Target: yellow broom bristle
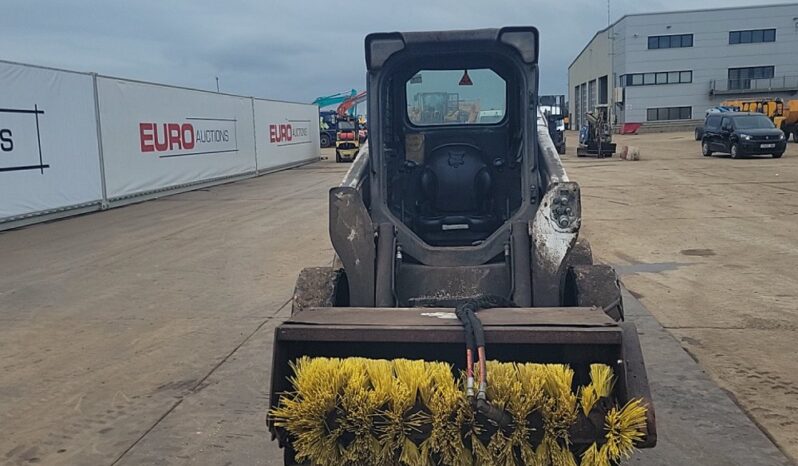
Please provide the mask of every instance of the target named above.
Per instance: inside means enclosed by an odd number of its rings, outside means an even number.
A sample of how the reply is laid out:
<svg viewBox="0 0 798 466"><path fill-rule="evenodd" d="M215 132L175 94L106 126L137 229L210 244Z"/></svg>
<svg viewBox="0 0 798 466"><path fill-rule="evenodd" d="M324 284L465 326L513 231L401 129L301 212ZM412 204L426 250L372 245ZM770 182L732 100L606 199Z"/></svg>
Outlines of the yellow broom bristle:
<svg viewBox="0 0 798 466"><path fill-rule="evenodd" d="M545 431L553 437L568 442L568 428L575 423L577 412L577 398L571 389L574 373L572 369L567 366L559 364L546 365L544 388L544 393L548 396L542 407Z"/></svg>
<svg viewBox="0 0 798 466"><path fill-rule="evenodd" d="M545 391L551 396L558 396L565 391L570 391L573 380L574 372L570 367L562 364L550 364L544 366L546 370L545 372L544 387Z"/></svg>
<svg viewBox="0 0 798 466"><path fill-rule="evenodd" d="M531 364L488 362L488 402L509 414L512 421L503 431L490 424L480 425L465 395L463 378L455 379L450 364L423 361L316 358L302 357L293 363L292 391L281 395L278 405L269 412L275 426L286 431L290 437L297 461L321 466L375 464L414 466L450 465L459 466L577 466L567 433L576 424L579 406L587 416L600 399L612 396L613 375L610 366L595 364L590 366L590 384L573 392L574 371L563 364ZM581 466L609 466L629 457L644 435L647 409L641 400L632 400L621 408L614 407L605 416L606 442L600 447L594 443L580 455Z"/></svg>
<svg viewBox="0 0 798 466"><path fill-rule="evenodd" d="M567 447L554 444L550 451L550 455L551 461L552 466L577 466L576 460L573 454Z"/></svg>
<svg viewBox="0 0 798 466"><path fill-rule="evenodd" d="M391 389L391 385L394 379L393 372L393 367L391 362L387 360L366 360L365 365L366 373L367 373L373 390L377 396L385 397L385 401L387 401Z"/></svg>
<svg viewBox="0 0 798 466"><path fill-rule="evenodd" d="M575 456L567 449L569 448L559 445L556 438L547 433L535 453L535 466L576 466Z"/></svg>
<svg viewBox="0 0 798 466"><path fill-rule="evenodd" d="M598 400L602 398L607 397L611 394L614 383L612 367L602 364L591 364L590 371L591 383L587 386L581 388L579 394L581 406L585 416L588 416Z"/></svg>
<svg viewBox="0 0 798 466"><path fill-rule="evenodd" d="M524 405L519 407L519 411L525 411L523 418L527 418L533 413L540 412L542 416L542 411L545 400L544 387L547 375L546 366L542 364L528 363L516 365L519 380L520 380L524 397ZM523 433L519 433L519 437L523 434L523 446L521 450L521 455L525 463L534 466L549 464L538 461L537 449L540 445L533 445L527 440L531 434L540 435L539 429L544 427L539 425L533 426L526 424Z"/></svg>
<svg viewBox="0 0 798 466"><path fill-rule="evenodd" d="M466 421L470 407L467 402L464 393L459 387L452 376L452 368L448 364L440 363L433 363L430 372L431 378L435 388L428 406L431 414L432 429L429 437L422 445L422 452L427 458L437 454L441 459L442 464L457 466L470 466L472 462L471 452L467 450L461 438L461 432Z"/></svg>
<svg viewBox="0 0 798 466"><path fill-rule="evenodd" d="M585 450L581 456L580 466L611 466L606 445L599 447L594 443L586 450Z"/></svg>
<svg viewBox="0 0 798 466"><path fill-rule="evenodd" d="M505 411L511 395L516 375L512 364L490 361L486 363L487 375L487 388L486 395L489 402L494 406ZM498 428L488 439L484 449L477 449L478 459L482 464L502 465L506 463L508 455L512 454L509 438ZM481 373L476 375L481 378Z"/></svg>
<svg viewBox="0 0 798 466"><path fill-rule="evenodd" d="M337 400L344 383L344 378L338 369L341 361L337 359L317 358L301 358L292 365L295 375L291 380L294 390L291 396L281 398L280 405L271 411L271 416L275 421L275 425L286 429L293 436L297 459L324 466L342 463L342 452L338 444L338 438L342 432L341 426L327 426L327 419L337 408Z"/></svg>
<svg viewBox="0 0 798 466"><path fill-rule="evenodd" d="M593 386L594 386L599 397L606 397L611 394L614 383L613 372L610 366L602 364L591 364L590 368L591 380Z"/></svg>
<svg viewBox="0 0 798 466"><path fill-rule="evenodd" d="M543 396L546 377L546 366L541 364L527 363L522 364L517 364L518 377L522 385L525 396L531 401L534 401L536 406L540 406Z"/></svg>
<svg viewBox="0 0 798 466"><path fill-rule="evenodd" d="M367 371L367 360L360 358L350 358L343 361L340 367L341 372L347 375L339 403L344 414L342 421L343 431L353 438L343 450L343 458L345 462L356 464L362 463L375 455L379 450L379 443L374 435L374 420L376 412L379 407L379 401L371 387L371 383Z"/></svg>
<svg viewBox="0 0 798 466"><path fill-rule="evenodd" d="M428 365L423 361L413 361L402 359L392 361L394 379L391 388L391 394L387 411L381 414L385 423L379 427L379 439L381 443L380 463L389 464L398 461L402 464L413 466L423 466L428 464L419 447L411 440L410 436L419 433L424 425L431 423L428 415L420 410L413 413L413 409L423 396L429 396L429 389L431 382L426 373Z"/></svg>
<svg viewBox="0 0 798 466"><path fill-rule="evenodd" d="M426 366L425 361L414 360L398 359L393 361L394 373L397 379L409 389L412 399L411 406L415 404L416 398L419 394L419 390L424 386L429 384L429 380L425 378Z"/></svg>
<svg viewBox="0 0 798 466"><path fill-rule="evenodd" d="M605 446L608 450L608 455L611 460L616 461L629 458L634 450L634 445L638 442L642 440L646 426L646 417L647 409L640 398L631 400L621 409L613 408L607 413L605 420L606 436L607 442Z"/></svg>
<svg viewBox="0 0 798 466"><path fill-rule="evenodd" d="M488 374L488 400L495 406L508 412L513 420L509 434L499 431L492 436L487 448L494 464L505 465L526 464L535 465L535 448L528 441L530 427L527 423L527 419L535 410L539 409L542 401L544 379L545 375L539 370L544 366L531 364L499 363L492 363L487 364Z"/></svg>
<svg viewBox="0 0 798 466"><path fill-rule="evenodd" d="M550 460L549 447L550 442L547 434L541 443L540 443L535 450L535 460L534 464L537 466L549 466L551 462Z"/></svg>

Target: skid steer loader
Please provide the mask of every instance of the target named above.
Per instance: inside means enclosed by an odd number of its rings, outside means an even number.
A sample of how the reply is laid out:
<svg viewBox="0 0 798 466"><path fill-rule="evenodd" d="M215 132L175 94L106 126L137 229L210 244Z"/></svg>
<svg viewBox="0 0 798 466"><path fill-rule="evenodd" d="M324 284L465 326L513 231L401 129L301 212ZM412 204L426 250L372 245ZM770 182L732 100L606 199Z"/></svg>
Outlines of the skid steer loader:
<svg viewBox="0 0 798 466"><path fill-rule="evenodd" d="M573 387L588 383L591 364L604 364L613 370L612 398L621 406L629 400L640 399L646 414L636 448L647 448L656 445L654 413L636 327L624 319L619 283L612 267L594 264L589 244L578 237L581 221L580 189L576 182L569 181L538 110L538 30L530 26L484 30L369 34L365 39L370 137L340 185L329 191L329 233L336 255L333 267L302 269L296 284L291 317L275 330L271 379L271 406L274 410L294 390L296 362L306 357L425 360L449 363L456 372L473 363L461 355L469 339L454 312L465 302L473 302L478 310L487 296L491 308L476 312L484 329L484 345L491 360L519 363L566 364L574 371ZM285 464L296 464L296 440L272 414L267 421L273 436L285 450ZM604 436L600 420L592 429L573 429L566 446L577 453ZM415 97L438 92L442 102ZM501 426L501 412L491 417ZM488 110L493 118L478 118Z"/></svg>

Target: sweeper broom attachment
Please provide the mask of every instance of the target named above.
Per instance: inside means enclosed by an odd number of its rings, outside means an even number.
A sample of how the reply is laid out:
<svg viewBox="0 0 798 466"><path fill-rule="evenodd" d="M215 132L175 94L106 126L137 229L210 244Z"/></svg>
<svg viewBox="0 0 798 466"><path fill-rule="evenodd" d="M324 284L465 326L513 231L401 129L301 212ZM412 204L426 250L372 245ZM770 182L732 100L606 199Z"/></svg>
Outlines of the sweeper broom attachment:
<svg viewBox="0 0 798 466"><path fill-rule="evenodd" d="M655 440L652 409L636 331L630 324L617 323L594 308L498 308L479 311L491 360L484 363L486 380L471 392L465 355L466 338L452 308L405 308L383 309L342 308L313 308L299 311L276 331L270 423L273 431L291 457L288 462L316 464L496 465L609 465L627 457L636 448L651 447ZM482 380L480 362L471 366L478 380Z"/></svg>
<svg viewBox="0 0 798 466"><path fill-rule="evenodd" d="M599 379L594 378L575 395L571 390L572 371L564 365L488 362L490 391L487 398L507 421L494 424L465 399L448 365L423 361L320 358L302 357L294 366L293 391L285 396L271 414L276 426L287 431L295 440L296 459L322 465L356 464L457 465L483 464L518 465L580 464L587 466L608 465L629 457L644 435L647 409L641 400L633 400L621 407L612 405L610 394L612 371L608 365L591 365L591 375L601 374ZM599 427L603 435L580 452L572 452L569 435L581 425L592 425L594 418L602 422ZM607 391L600 399L591 398L597 389ZM333 375L333 387L319 377Z"/></svg>
<svg viewBox="0 0 798 466"><path fill-rule="evenodd" d="M336 253L334 267L304 269L297 280L291 317L276 329L272 363L269 428L285 452L285 464L354 465L608 465L620 463L636 448L654 447L656 440L654 413L636 328L624 319L619 283L612 267L593 264L591 248L579 235L581 212L579 185L569 180L537 111L538 33L531 26L491 30L370 34L366 39L370 137L340 186L330 189L330 238Z"/></svg>

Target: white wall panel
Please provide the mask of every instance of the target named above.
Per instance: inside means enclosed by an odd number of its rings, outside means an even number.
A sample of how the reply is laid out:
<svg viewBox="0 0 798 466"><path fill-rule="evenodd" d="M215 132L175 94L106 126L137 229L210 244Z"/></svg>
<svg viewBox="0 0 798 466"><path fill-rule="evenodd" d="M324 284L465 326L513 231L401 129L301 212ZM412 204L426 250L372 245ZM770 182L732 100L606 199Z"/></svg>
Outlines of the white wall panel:
<svg viewBox="0 0 798 466"><path fill-rule="evenodd" d="M319 133L319 119L318 108L314 105L269 101L254 99L255 131L257 142L257 165L259 171L269 170L274 168L310 160L320 156Z"/></svg>
<svg viewBox="0 0 798 466"><path fill-rule="evenodd" d="M107 195L111 199L220 178L255 172L255 153L251 99L214 93L123 80L114 78L98 77L98 92Z"/></svg>
<svg viewBox="0 0 798 466"><path fill-rule="evenodd" d="M0 221L92 203L99 205L102 194L92 75L0 62Z"/></svg>

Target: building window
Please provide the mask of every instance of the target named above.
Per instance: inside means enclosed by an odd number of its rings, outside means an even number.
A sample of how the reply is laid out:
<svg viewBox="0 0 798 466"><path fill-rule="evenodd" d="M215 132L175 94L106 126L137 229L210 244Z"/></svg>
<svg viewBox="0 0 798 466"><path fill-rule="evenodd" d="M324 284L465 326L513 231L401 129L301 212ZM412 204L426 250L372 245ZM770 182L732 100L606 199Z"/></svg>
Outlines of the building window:
<svg viewBox="0 0 798 466"><path fill-rule="evenodd" d="M587 98L588 98L587 91L587 82L580 85L581 106L580 123L580 129L584 122L584 114L589 110Z"/></svg>
<svg viewBox="0 0 798 466"><path fill-rule="evenodd" d="M637 73L622 75L620 79L622 87L631 86L670 84L683 84L692 82L692 71L689 70L685 71L672 71L652 73Z"/></svg>
<svg viewBox="0 0 798 466"><path fill-rule="evenodd" d="M693 34L680 34L676 35L650 36L648 38L648 49L682 48L685 47L693 47Z"/></svg>
<svg viewBox="0 0 798 466"><path fill-rule="evenodd" d="M729 44L743 44L752 43L775 42L776 35L776 31L775 27L770 29L745 30L743 31L731 31L729 34Z"/></svg>
<svg viewBox="0 0 798 466"><path fill-rule="evenodd" d="M766 79L770 79L774 78L775 66L759 66L757 67L735 68L728 69L728 87L730 90L741 89L751 89L752 85L752 80Z"/></svg>
<svg viewBox="0 0 798 466"><path fill-rule="evenodd" d="M608 104L608 76L604 76L599 78L598 83L598 101L599 105L603 105Z"/></svg>
<svg viewBox="0 0 798 466"><path fill-rule="evenodd" d="M692 107L688 106L683 107L673 107L651 108L647 108L647 121L658 121L681 120L687 120L691 119L691 115Z"/></svg>

